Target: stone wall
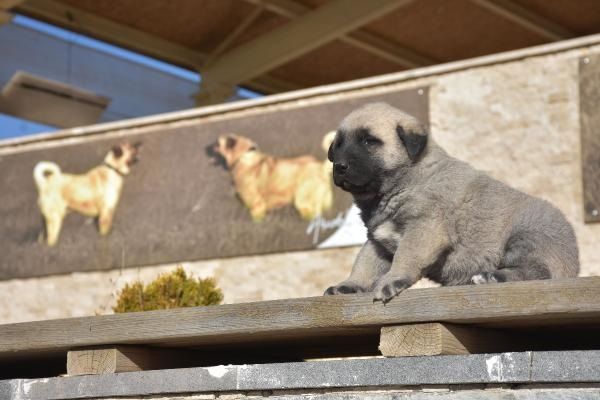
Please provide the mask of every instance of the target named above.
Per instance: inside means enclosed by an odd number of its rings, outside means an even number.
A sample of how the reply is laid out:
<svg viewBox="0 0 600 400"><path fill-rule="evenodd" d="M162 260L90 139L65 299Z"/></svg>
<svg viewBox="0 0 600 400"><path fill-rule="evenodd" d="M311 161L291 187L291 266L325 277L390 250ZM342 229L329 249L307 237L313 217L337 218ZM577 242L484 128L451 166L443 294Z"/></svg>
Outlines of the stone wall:
<svg viewBox="0 0 600 400"><path fill-rule="evenodd" d="M86 398L102 399L223 400L341 400L367 399L380 400L415 399L446 399L451 400L482 399L511 400L522 399L598 399L600 393L598 368L600 355L598 351L562 351L558 352L531 352L387 358L369 358L265 364L250 364L142 371L126 373L28 379L0 380L0 398L14 400L68 400Z"/></svg>
<svg viewBox="0 0 600 400"><path fill-rule="evenodd" d="M583 219L580 149L578 91L578 63L581 56L600 52L600 46L594 45L543 55L528 57L516 57L512 60L449 72L434 72L427 76L347 92L342 96L366 96L398 89L430 85L430 122L433 136L449 153L471 163L476 167L517 188L550 201L561 209L575 228L580 249L581 276L600 275L600 254L597 250L600 239L600 225L584 224ZM199 276L215 276L229 303L320 295L328 285L338 282L348 274L357 249L346 248L186 263L184 267ZM147 281L174 266L160 266L107 272L85 273L36 279L0 281L0 323L86 315L111 312L115 292L127 282L137 278ZM335 100L340 94L332 94L310 99L289 102L270 107L287 108Z"/></svg>

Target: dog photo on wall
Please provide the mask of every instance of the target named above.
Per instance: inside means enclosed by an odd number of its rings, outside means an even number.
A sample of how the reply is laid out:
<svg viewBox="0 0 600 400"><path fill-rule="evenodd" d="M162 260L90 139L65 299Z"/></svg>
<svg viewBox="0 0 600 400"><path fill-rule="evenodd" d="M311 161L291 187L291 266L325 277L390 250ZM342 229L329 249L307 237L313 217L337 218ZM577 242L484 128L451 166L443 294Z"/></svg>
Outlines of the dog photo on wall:
<svg viewBox="0 0 600 400"><path fill-rule="evenodd" d="M107 153L102 163L83 174L72 174L63 172L57 163L46 161L41 161L36 164L33 175L38 192L38 205L44 219L47 245L52 247L57 244L64 219L69 211L74 211L89 217L97 217L98 227L101 236L109 233L120 197L125 178L130 172L130 167L138 161L137 155L141 143L131 144L126 142L115 146Z"/></svg>
<svg viewBox="0 0 600 400"><path fill-rule="evenodd" d="M220 135L216 143L208 148L208 155L221 159L223 165L230 173L235 190L241 201L248 210L253 221L260 222L264 220L267 212L292 204L302 219L310 221L321 216L333 206L332 163L325 158L320 160L311 155L302 155L291 158L281 158L261 150L255 142L247 137L234 134ZM325 156L335 134L332 130L323 137L322 146Z"/></svg>
<svg viewBox="0 0 600 400"><path fill-rule="evenodd" d="M333 138L330 133L342 117L356 107L374 98L400 104L428 123L427 88L414 88L317 104L300 105L275 111L268 110L226 118L192 120L181 124L160 123L129 130L90 133L74 136L56 135L32 144L6 149L0 158L0 184L12 189L0 193L0 279L132 267L363 244L367 234L350 195L333 184L332 165L325 152ZM143 142L143 167L135 165L139 149L136 142Z"/></svg>

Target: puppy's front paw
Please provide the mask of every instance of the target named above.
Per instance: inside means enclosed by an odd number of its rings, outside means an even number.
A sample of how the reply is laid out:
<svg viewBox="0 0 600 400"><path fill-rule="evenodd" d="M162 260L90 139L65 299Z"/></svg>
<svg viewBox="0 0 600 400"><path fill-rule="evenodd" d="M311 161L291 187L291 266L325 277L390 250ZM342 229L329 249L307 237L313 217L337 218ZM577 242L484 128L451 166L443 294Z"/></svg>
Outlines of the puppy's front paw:
<svg viewBox="0 0 600 400"><path fill-rule="evenodd" d="M335 295L344 294L361 293L365 291L362 287L354 283L348 282L343 282L337 285L329 287L324 293L324 295Z"/></svg>
<svg viewBox="0 0 600 400"><path fill-rule="evenodd" d="M483 272L483 273L475 275L471 277L471 281L472 283L477 285L481 284L494 283L498 282L498 280L492 272Z"/></svg>
<svg viewBox="0 0 600 400"><path fill-rule="evenodd" d="M384 304L390 301L394 297L401 293L404 290L410 287L412 284L408 279L404 279L399 277L385 275L378 281L376 286L374 290L374 301L380 301L384 303Z"/></svg>

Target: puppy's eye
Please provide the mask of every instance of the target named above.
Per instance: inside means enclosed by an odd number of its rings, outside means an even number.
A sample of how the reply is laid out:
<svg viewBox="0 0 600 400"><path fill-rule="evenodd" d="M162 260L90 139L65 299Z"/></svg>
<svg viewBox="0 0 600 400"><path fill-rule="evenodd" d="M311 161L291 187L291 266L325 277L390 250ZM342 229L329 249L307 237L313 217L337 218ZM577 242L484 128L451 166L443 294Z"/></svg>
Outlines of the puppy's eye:
<svg viewBox="0 0 600 400"><path fill-rule="evenodd" d="M378 139L371 136L370 136L363 138L363 144L370 146L377 145L382 143L381 140Z"/></svg>

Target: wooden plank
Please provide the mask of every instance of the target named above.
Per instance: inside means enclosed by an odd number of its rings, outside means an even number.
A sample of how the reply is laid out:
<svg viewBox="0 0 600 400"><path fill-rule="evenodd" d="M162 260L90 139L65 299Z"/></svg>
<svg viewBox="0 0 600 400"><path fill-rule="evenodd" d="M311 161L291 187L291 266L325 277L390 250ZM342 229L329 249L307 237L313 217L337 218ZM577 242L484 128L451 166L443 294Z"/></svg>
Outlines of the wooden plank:
<svg viewBox="0 0 600 400"><path fill-rule="evenodd" d="M67 375L78 375L101 374L111 373L128 372L145 370L164 369L189 366L191 363L186 354L180 351L133 346L117 346L113 347L106 347L72 350L67 353Z"/></svg>
<svg viewBox="0 0 600 400"><path fill-rule="evenodd" d="M20 357L37 357L50 353L65 352L73 348L105 345L140 344L159 346L193 346L197 348L214 349L219 345L231 349L239 345L276 344L314 342L339 337L377 333L382 326L408 323L435 322L470 324L495 328L579 325L600 326L600 276L574 279L536 281L407 290L388 304L374 303L370 294L357 295L329 296L216 306L32 322L0 326L0 360L8 360Z"/></svg>
<svg viewBox="0 0 600 400"><path fill-rule="evenodd" d="M140 52L144 54L182 66L196 71L202 66L208 55L201 52L147 33L112 21L81 10L72 6L52 0L28 0L16 6L16 10L20 13L44 20L62 27ZM252 88L255 81L262 89L276 92L278 88L272 88L267 80L263 81L262 77L258 77L245 83ZM18 0L4 0L16 3Z"/></svg>
<svg viewBox="0 0 600 400"><path fill-rule="evenodd" d="M381 37L372 34L364 30L357 30L357 31L341 36L339 40L369 52L382 58L399 64L409 68L413 68L422 66L435 64L440 61L420 54L412 49L402 46L397 43ZM264 7L268 10L275 13L293 19L311 10L310 8L292 0L245 0L250 3Z"/></svg>
<svg viewBox="0 0 600 400"><path fill-rule="evenodd" d="M18 5L24 1L25 0L0 0L0 9L7 10L8 10Z"/></svg>
<svg viewBox="0 0 600 400"><path fill-rule="evenodd" d="M0 25L10 23L13 17L13 14L9 12L9 10L23 2L23 0L0 0Z"/></svg>
<svg viewBox="0 0 600 400"><path fill-rule="evenodd" d="M439 60L426 56L392 41L383 38L365 31L357 31L340 38L341 41L352 45L363 50L367 51L384 59L391 61L408 68L414 68L431 65L438 64Z"/></svg>
<svg viewBox="0 0 600 400"><path fill-rule="evenodd" d="M515 351L523 350L523 341L518 334L510 334L497 330L451 324L435 323L424 323L422 324L411 324L396 326L386 326L381 329L379 349L384 356L391 357L470 354Z"/></svg>
<svg viewBox="0 0 600 400"><path fill-rule="evenodd" d="M0 25L2 25L11 22L13 15L10 13L0 9Z"/></svg>
<svg viewBox="0 0 600 400"><path fill-rule="evenodd" d="M32 16L39 18L69 29L134 50L187 67L195 68L202 64L206 55L192 49L146 33L78 9L69 5L52 0L28 0L17 7L17 11Z"/></svg>
<svg viewBox="0 0 600 400"><path fill-rule="evenodd" d="M204 65L207 66L211 64L216 58L229 48L229 47L246 29L253 24L264 11L264 7L260 6L257 6L245 18L226 38L221 41L218 45L209 55L206 59Z"/></svg>
<svg viewBox="0 0 600 400"><path fill-rule="evenodd" d="M326 3L320 7L307 13L283 26L248 42L230 51L214 61L211 66L202 70L203 79L201 86L206 90L228 84L237 84L255 77L314 49L402 5L407 4L413 0L373 0L366 2L362 0L335 0Z"/></svg>
<svg viewBox="0 0 600 400"><path fill-rule="evenodd" d="M586 223L600 222L600 115L598 111L600 107L600 55L581 58L579 64L579 88L580 110L580 123L581 157L582 169L584 218Z"/></svg>
<svg viewBox="0 0 600 400"><path fill-rule="evenodd" d="M521 5L511 0L471 0L475 3L498 15L502 16L511 21L552 41L558 41L574 37L577 35L556 23L530 11Z"/></svg>

